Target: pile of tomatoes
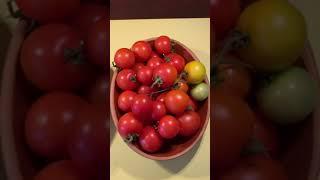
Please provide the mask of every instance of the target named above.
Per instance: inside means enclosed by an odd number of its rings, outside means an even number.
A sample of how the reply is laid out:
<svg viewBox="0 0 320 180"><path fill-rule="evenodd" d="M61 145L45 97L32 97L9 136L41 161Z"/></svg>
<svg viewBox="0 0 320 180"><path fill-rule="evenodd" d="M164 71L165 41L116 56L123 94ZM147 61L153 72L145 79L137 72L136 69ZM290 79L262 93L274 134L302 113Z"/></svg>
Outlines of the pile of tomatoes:
<svg viewBox="0 0 320 180"><path fill-rule="evenodd" d="M278 180L288 180L291 172L287 172L279 159L281 145L279 139L280 132L293 124L298 125L314 110L318 97L318 85L310 74L297 61L303 52L306 39L306 26L304 18L298 10L285 0L260 0L256 1L224 0L212 0L211 6L215 38L215 58L212 65L213 85L212 92L214 97L211 112L213 119L213 160L214 176L221 180L263 180L267 179Z"/></svg>
<svg viewBox="0 0 320 180"><path fill-rule="evenodd" d="M117 107L121 114L118 123L118 131L126 142L135 144L147 153L155 153L160 151L174 142L174 139L189 138L196 134L199 130L203 121L197 112L198 104L208 98L209 92L209 86L205 83L206 71L205 67L200 61L194 60L187 62L183 56L174 52L175 46L170 38L166 36L161 36L152 41L138 41L133 44L131 49L125 48L121 48L115 53L114 64L118 68L118 73L116 77L116 83L119 94L117 98Z"/></svg>
<svg viewBox="0 0 320 180"><path fill-rule="evenodd" d="M25 142L30 150L42 165L33 179L37 180L64 179L72 180L99 179L107 179L109 132L109 118L107 113L106 96L108 89L108 75L106 69L108 65L108 49L107 45L109 40L108 26L107 1L103 1L57 0L17 0L16 3L24 18L36 25L27 33L21 47L19 64L26 80L32 85L32 102L26 114L24 126Z"/></svg>

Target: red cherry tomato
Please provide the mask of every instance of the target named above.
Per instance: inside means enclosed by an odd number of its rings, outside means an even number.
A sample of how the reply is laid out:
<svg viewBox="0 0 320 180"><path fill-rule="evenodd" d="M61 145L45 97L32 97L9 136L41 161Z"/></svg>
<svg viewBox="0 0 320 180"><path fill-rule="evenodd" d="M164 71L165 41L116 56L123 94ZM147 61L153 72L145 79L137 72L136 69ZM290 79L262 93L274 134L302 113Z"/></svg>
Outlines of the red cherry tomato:
<svg viewBox="0 0 320 180"><path fill-rule="evenodd" d="M39 155L45 157L52 159L62 158L67 156L67 139L72 128L74 123L78 120L76 115L79 110L86 102L79 97L71 94L65 93L56 92L47 94L39 98L31 107L26 116L25 129L26 142L32 150Z"/></svg>
<svg viewBox="0 0 320 180"><path fill-rule="evenodd" d="M134 53L130 50L126 48L120 48L116 53L114 58L114 62L115 62L117 67L119 67L123 69L128 69L132 68L135 64L135 57Z"/></svg>
<svg viewBox="0 0 320 180"><path fill-rule="evenodd" d="M135 54L136 58L137 61L142 62L146 62L150 57L152 50L152 49L149 43L144 41L139 41L135 43L134 43L131 49Z"/></svg>
<svg viewBox="0 0 320 180"><path fill-rule="evenodd" d="M170 115L163 116L160 120L158 127L158 131L161 137L165 138L166 139L171 139L177 136L180 130L180 122L174 117Z"/></svg>
<svg viewBox="0 0 320 180"><path fill-rule="evenodd" d="M77 168L91 179L96 179L99 175L106 174L105 169L107 168L108 154L109 148L108 150L109 138L109 120L105 106L99 105L88 105L90 104L82 106L77 115L78 120L75 124L69 140L69 153L72 159L76 164Z"/></svg>
<svg viewBox="0 0 320 180"><path fill-rule="evenodd" d="M193 111L197 111L198 109L198 105L196 101L191 98L189 98L187 109L188 110Z"/></svg>
<svg viewBox="0 0 320 180"><path fill-rule="evenodd" d="M139 87L137 92L139 93L137 94L144 94L148 95L155 91L154 89L149 86L143 85Z"/></svg>
<svg viewBox="0 0 320 180"><path fill-rule="evenodd" d="M180 55L175 53L172 53L167 56L165 58L168 63L172 65L176 68L178 73L180 73L184 70L185 64L185 59L181 56Z"/></svg>
<svg viewBox="0 0 320 180"><path fill-rule="evenodd" d="M154 42L154 46L158 53L161 54L167 54L171 52L171 42L169 37L165 36L161 36L157 38Z"/></svg>
<svg viewBox="0 0 320 180"><path fill-rule="evenodd" d="M141 68L145 66L143 63L138 63L140 62L136 63L133 67L133 70L136 72L138 72Z"/></svg>
<svg viewBox="0 0 320 180"><path fill-rule="evenodd" d="M187 93L189 89L189 87L186 82L180 81L179 80L177 89L180 90L185 91L183 92Z"/></svg>
<svg viewBox="0 0 320 180"><path fill-rule="evenodd" d="M156 99L156 101L158 101L164 103L165 103L165 98L167 93L163 93L159 95Z"/></svg>
<svg viewBox="0 0 320 180"><path fill-rule="evenodd" d="M121 117L120 118L118 124L118 130L120 135L124 138L129 138L133 135L140 135L143 129L143 124L140 120L136 118L132 112L130 112L125 114Z"/></svg>
<svg viewBox="0 0 320 180"><path fill-rule="evenodd" d="M150 126L148 126L144 128L139 138L139 142L142 149L147 152L152 153L156 152L160 150L163 144L163 140L162 139L156 130Z"/></svg>
<svg viewBox="0 0 320 180"><path fill-rule="evenodd" d="M166 95L165 100L165 104L167 108L168 111L173 114L178 115L182 114L186 109L188 105L190 99L188 95L184 92L180 90L170 90Z"/></svg>
<svg viewBox="0 0 320 180"><path fill-rule="evenodd" d="M124 112L128 112L131 111L131 107L137 94L135 92L128 90L127 90L123 92L119 95L118 100L118 106L120 110Z"/></svg>
<svg viewBox="0 0 320 180"><path fill-rule="evenodd" d="M153 79L156 81L154 82L157 86L158 87L163 88L167 88L173 85L174 84L178 74L176 69L173 65L166 63L162 63L164 64L161 64L157 67L154 70L153 75Z"/></svg>
<svg viewBox="0 0 320 180"><path fill-rule="evenodd" d="M150 60L152 58L156 58L154 57L159 58L159 56L156 52L152 51L150 56Z"/></svg>
<svg viewBox="0 0 320 180"><path fill-rule="evenodd" d="M70 23L79 29L84 36L85 37L88 33L89 28L93 26L96 22L103 19L105 20L108 18L108 14L106 10L108 8L105 6L99 5L95 3L82 3L77 13L71 18Z"/></svg>
<svg viewBox="0 0 320 180"><path fill-rule="evenodd" d="M108 75L104 74L101 74L96 80L89 88L87 98L90 103L99 104L101 104L106 105L108 89L109 87L109 79Z"/></svg>
<svg viewBox="0 0 320 180"><path fill-rule="evenodd" d="M137 79L141 84L146 85L151 85L153 81L153 72L152 68L148 66L143 66L145 67L141 67L141 69L137 71Z"/></svg>
<svg viewBox="0 0 320 180"><path fill-rule="evenodd" d="M131 69L122 69L118 74L116 80L118 87L123 90L135 90L138 86L138 84L136 78L136 72Z"/></svg>
<svg viewBox="0 0 320 180"><path fill-rule="evenodd" d="M164 116L167 114L166 108L163 102L155 101L153 103L152 118L154 121L158 121Z"/></svg>
<svg viewBox="0 0 320 180"><path fill-rule="evenodd" d="M152 67L150 68L154 69L160 65L162 62L163 64L163 59L162 59L159 57L153 57L147 62L147 66Z"/></svg>
<svg viewBox="0 0 320 180"><path fill-rule="evenodd" d="M75 163L69 160L65 160L61 161L58 161L50 164L41 170L33 179L34 180L85 180L85 179L77 169L74 165Z"/></svg>
<svg viewBox="0 0 320 180"><path fill-rule="evenodd" d="M135 116L140 120L143 122L150 122L152 117L151 117L152 115L153 103L151 99L148 95L142 94L138 94L135 98L133 103L132 106L132 111Z"/></svg>
<svg viewBox="0 0 320 180"><path fill-rule="evenodd" d="M102 19L93 24L89 30L86 42L87 47L86 45L87 52L90 62L97 65L106 66L107 64L108 51L105 49L108 49L107 45L108 45L109 39L109 34L108 32L109 28L109 24L106 19Z"/></svg>
<svg viewBox="0 0 320 180"><path fill-rule="evenodd" d="M45 25L38 28L29 35L27 37L23 44L20 57L22 69L26 78L34 84L34 85L42 90L48 91L57 90L73 90L81 87L87 84L91 78L92 68L87 64L81 64L78 58L64 52L71 49L75 50L81 47L81 40L79 35L76 30L67 25L59 24L48 24L50 25Z"/></svg>
<svg viewBox="0 0 320 180"><path fill-rule="evenodd" d="M62 21L76 12L80 6L80 0L67 0L69 1L61 0L32 0L34 1L26 0L17 0L15 1L19 9L21 10L22 14L28 17L41 22L44 23L53 22L57 22Z"/></svg>
<svg viewBox="0 0 320 180"><path fill-rule="evenodd" d="M187 111L189 112L185 112L182 116L178 117L178 121L180 122L180 126L181 128L179 134L182 136L188 137L193 135L199 130L201 123L201 119L198 113L197 113L193 111Z"/></svg>

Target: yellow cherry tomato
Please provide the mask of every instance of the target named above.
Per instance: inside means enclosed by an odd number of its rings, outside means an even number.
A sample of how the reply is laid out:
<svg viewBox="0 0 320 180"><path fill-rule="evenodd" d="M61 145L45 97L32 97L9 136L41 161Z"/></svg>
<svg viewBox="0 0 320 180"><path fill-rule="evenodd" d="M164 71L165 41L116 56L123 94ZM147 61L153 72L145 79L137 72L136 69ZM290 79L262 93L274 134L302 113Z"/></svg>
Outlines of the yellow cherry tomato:
<svg viewBox="0 0 320 180"><path fill-rule="evenodd" d="M187 82L191 84L197 84L201 83L204 79L206 75L206 70L204 65L199 61L192 61L188 63L187 63L184 70L187 74Z"/></svg>

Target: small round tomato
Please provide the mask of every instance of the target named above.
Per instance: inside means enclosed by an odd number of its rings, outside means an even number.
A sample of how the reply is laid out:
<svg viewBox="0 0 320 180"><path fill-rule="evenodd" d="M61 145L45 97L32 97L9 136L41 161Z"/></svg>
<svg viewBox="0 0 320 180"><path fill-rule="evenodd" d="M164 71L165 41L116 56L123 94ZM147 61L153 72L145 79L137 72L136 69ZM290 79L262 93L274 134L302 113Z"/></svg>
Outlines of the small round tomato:
<svg viewBox="0 0 320 180"><path fill-rule="evenodd" d="M133 113L131 112L125 114L121 117L120 118L118 124L118 131L120 135L124 138L128 140L131 138L133 138L133 136L140 135L143 129L143 123L135 117Z"/></svg>
<svg viewBox="0 0 320 180"><path fill-rule="evenodd" d="M164 103L165 103L165 98L167 93L164 93L160 94L158 97L157 95L156 101L158 101Z"/></svg>
<svg viewBox="0 0 320 180"><path fill-rule="evenodd" d="M63 158L67 157L67 138L69 135L74 123L78 120L76 116L79 110L86 102L79 97L71 94L66 93L54 92L45 95L41 97L34 103L32 105L26 116L25 127L25 133L26 141L32 151L36 152L39 156L46 157L52 159Z"/></svg>
<svg viewBox="0 0 320 180"><path fill-rule="evenodd" d="M109 78L108 75L104 74L103 74L99 76L98 77L94 83L90 86L88 91L87 98L90 103L99 104L104 104L105 106L107 99L107 94L109 86L109 81L108 83Z"/></svg>
<svg viewBox="0 0 320 180"><path fill-rule="evenodd" d="M167 114L166 108L163 102L158 101L154 101L153 103L152 118L154 121L158 121L164 116Z"/></svg>
<svg viewBox="0 0 320 180"><path fill-rule="evenodd" d="M152 84L153 80L153 71L151 67L147 66L146 66L141 67L137 72L137 79L141 84L146 85L147 85L147 86Z"/></svg>
<svg viewBox="0 0 320 180"><path fill-rule="evenodd" d="M143 63L137 62L139 63L137 63L133 66L133 70L136 72L138 72L141 68L145 66Z"/></svg>
<svg viewBox="0 0 320 180"><path fill-rule="evenodd" d="M186 109L188 105L190 99L188 95L184 92L180 90L170 90L166 95L165 100L165 104L167 108L168 111L173 114L178 115L183 113Z"/></svg>
<svg viewBox="0 0 320 180"><path fill-rule="evenodd" d="M139 143L142 149L147 152L152 153L156 152L160 150L163 144L163 140L162 139L156 130L150 126L148 126L144 128L139 138Z"/></svg>
<svg viewBox="0 0 320 180"><path fill-rule="evenodd" d="M102 66L106 66L107 65L107 61L108 53L106 49L108 48L108 43L105 42L109 42L109 36L108 29L109 24L106 19L102 19L93 24L92 27L89 29L88 34L86 41L86 47L89 61L94 64Z"/></svg>
<svg viewBox="0 0 320 180"><path fill-rule="evenodd" d="M165 36L161 36L157 38L154 42L154 46L158 53L161 54L167 54L171 52L171 41L169 37Z"/></svg>
<svg viewBox="0 0 320 180"><path fill-rule="evenodd" d="M156 90L152 88L149 86L143 85L139 87L137 92L139 93L137 94L144 94L149 95Z"/></svg>
<svg viewBox="0 0 320 180"><path fill-rule="evenodd" d="M163 64L163 59L162 59L159 57L153 57L147 62L147 66L152 67L150 68L154 69L160 65L162 62Z"/></svg>
<svg viewBox="0 0 320 180"><path fill-rule="evenodd" d="M154 84L161 88L167 88L173 85L175 82L177 78L178 74L176 69L173 65L166 63L162 63L164 64L161 64L157 67L154 69L153 74Z"/></svg>
<svg viewBox="0 0 320 180"><path fill-rule="evenodd" d="M77 12L77 11L80 6L80 0L71 0L67 1L63 0L35 0L31 1L27 0L17 0L15 1L20 11L21 9L22 14L32 19L39 21L43 23L53 22L57 22L61 21Z"/></svg>
<svg viewBox="0 0 320 180"><path fill-rule="evenodd" d="M77 122L73 125L73 130L70 135L69 141L69 146L68 150L72 160L76 163L77 168L91 179L97 179L98 175L106 173L105 170L107 168L108 154L107 155L109 140L109 124L110 124L105 106L88 104L81 107L77 115Z"/></svg>
<svg viewBox="0 0 320 180"><path fill-rule="evenodd" d="M131 49L135 54L136 58L137 61L141 62L145 62L149 59L152 52L152 49L149 43L144 41L139 41L135 43L134 43Z"/></svg>
<svg viewBox="0 0 320 180"><path fill-rule="evenodd" d="M36 180L80 180L84 180L86 179L82 177L82 175L77 169L74 165L75 163L69 160L62 160L64 161L60 161L54 162L48 165L39 172L33 179Z"/></svg>
<svg viewBox="0 0 320 180"><path fill-rule="evenodd" d="M180 124L178 120L174 117L170 115L165 115L167 116L162 117L159 122L158 129L158 133L159 131L160 136L166 139L171 139L177 136L180 130Z"/></svg>
<svg viewBox="0 0 320 180"><path fill-rule="evenodd" d="M194 86L190 92L191 95L193 99L198 101L202 101L208 98L210 89L208 84L204 83L199 83L201 84L197 84L195 87Z"/></svg>
<svg viewBox="0 0 320 180"><path fill-rule="evenodd" d="M155 58L155 57L159 58L159 56L156 52L152 51L150 57L151 58Z"/></svg>
<svg viewBox="0 0 320 180"><path fill-rule="evenodd" d="M187 74L187 79L188 83L195 84L197 84L201 82L205 79L206 74L206 70L204 65L199 61L192 61L188 63L187 63L184 70Z"/></svg>
<svg viewBox="0 0 320 180"><path fill-rule="evenodd" d="M128 90L127 90L123 92L119 95L118 100L118 106L120 110L124 112L128 112L131 111L131 107L137 94L135 92Z"/></svg>
<svg viewBox="0 0 320 180"><path fill-rule="evenodd" d="M188 137L193 135L199 130L201 123L201 119L198 113L197 113L193 111L188 111L181 115L182 116L178 117L178 121L180 122L180 129L179 134L182 136Z"/></svg>
<svg viewBox="0 0 320 180"><path fill-rule="evenodd" d="M82 59L71 53L65 53L71 51L75 51L81 47L81 39L79 34L71 26L60 24L47 24L49 25L44 25L36 29L27 36L23 43L20 57L22 69L26 78L33 83L36 87L46 91L63 90L72 90L80 88L87 84L90 81L92 72L91 66L85 63ZM79 56L84 52L78 52Z"/></svg>
<svg viewBox="0 0 320 180"><path fill-rule="evenodd" d="M185 60L181 55L174 53L172 53L167 56L165 56L165 58L166 62L172 65L176 68L178 73L181 73L183 70L185 66Z"/></svg>
<svg viewBox="0 0 320 180"><path fill-rule="evenodd" d="M135 98L133 103L132 106L132 111L135 116L140 120L143 122L147 123L151 121L152 119L152 115L153 103L151 99L148 95L142 94L138 94Z"/></svg>
<svg viewBox="0 0 320 180"><path fill-rule="evenodd" d="M187 83L183 81L179 81L177 85L177 89L180 90L185 91L183 92L187 93L189 89L189 87Z"/></svg>
<svg viewBox="0 0 320 180"><path fill-rule="evenodd" d="M131 69L122 69L118 74L116 79L117 85L120 89L125 90L135 90L138 86L138 84L136 78L136 72Z"/></svg>
<svg viewBox="0 0 320 180"><path fill-rule="evenodd" d="M117 51L115 54L114 61L117 67L124 69L128 69L132 68L135 64L135 57L134 53L130 50L126 48L122 48L118 50Z"/></svg>

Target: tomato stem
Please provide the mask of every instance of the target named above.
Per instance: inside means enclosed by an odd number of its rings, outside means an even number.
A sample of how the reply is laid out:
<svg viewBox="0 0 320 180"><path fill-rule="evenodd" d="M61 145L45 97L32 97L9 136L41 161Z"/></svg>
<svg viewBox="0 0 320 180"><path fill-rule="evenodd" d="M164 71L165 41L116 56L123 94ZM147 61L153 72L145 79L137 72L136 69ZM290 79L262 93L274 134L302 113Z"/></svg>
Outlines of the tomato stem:
<svg viewBox="0 0 320 180"><path fill-rule="evenodd" d="M152 85L151 84L151 88L154 88L154 86L158 85L158 87L163 84L163 79L162 81L161 77L157 76L154 81Z"/></svg>
<svg viewBox="0 0 320 180"><path fill-rule="evenodd" d="M127 143L133 143L138 141L139 137L139 135L137 134L130 134L123 140Z"/></svg>

